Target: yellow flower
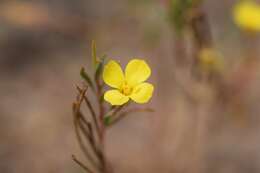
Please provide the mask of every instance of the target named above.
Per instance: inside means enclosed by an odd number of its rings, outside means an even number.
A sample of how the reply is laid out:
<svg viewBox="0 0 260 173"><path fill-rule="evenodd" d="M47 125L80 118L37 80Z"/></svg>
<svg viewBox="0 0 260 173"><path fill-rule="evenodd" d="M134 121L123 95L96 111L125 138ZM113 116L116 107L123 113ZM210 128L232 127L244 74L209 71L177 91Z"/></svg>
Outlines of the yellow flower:
<svg viewBox="0 0 260 173"><path fill-rule="evenodd" d="M233 14L234 22L241 28L245 30L252 31L256 31L256 32L260 31L260 5L250 0L244 0L234 6Z"/></svg>
<svg viewBox="0 0 260 173"><path fill-rule="evenodd" d="M143 60L137 59L132 59L127 65L124 74L119 64L115 60L111 60L105 65L103 73L103 79L105 83L114 89L107 91L104 95L104 99L112 105L122 105L126 103L131 99L137 103L147 103L150 99L153 93L154 88L152 84L143 81L148 79L151 74L151 70L147 63Z"/></svg>

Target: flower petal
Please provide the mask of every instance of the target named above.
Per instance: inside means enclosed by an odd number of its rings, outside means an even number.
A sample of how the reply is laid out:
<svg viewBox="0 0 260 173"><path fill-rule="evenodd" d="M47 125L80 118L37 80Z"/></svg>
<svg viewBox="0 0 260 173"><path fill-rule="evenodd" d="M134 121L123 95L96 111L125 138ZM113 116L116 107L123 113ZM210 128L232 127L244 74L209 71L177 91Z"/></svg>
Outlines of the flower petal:
<svg viewBox="0 0 260 173"><path fill-rule="evenodd" d="M125 70L125 74L126 80L129 84L129 85L134 86L143 82L148 79L148 78L151 74L151 70L147 63L143 60L137 59L132 59L127 65Z"/></svg>
<svg viewBox="0 0 260 173"><path fill-rule="evenodd" d="M130 97L131 99L138 103L147 103L150 99L152 97L154 88L152 84L148 83L142 83L138 85L134 88L132 95L131 93Z"/></svg>
<svg viewBox="0 0 260 173"><path fill-rule="evenodd" d="M111 60L105 65L103 73L103 79L106 84L114 88L118 88L119 89L124 81L124 75L122 70L120 66L116 61Z"/></svg>
<svg viewBox="0 0 260 173"><path fill-rule="evenodd" d="M234 20L237 25L243 29L246 29L250 31L260 31L260 7L256 2L252 1L241 1L241 2L237 4L234 8L233 14Z"/></svg>
<svg viewBox="0 0 260 173"><path fill-rule="evenodd" d="M112 105L122 105L127 102L128 102L129 98L129 97L126 96L121 93L117 90L111 90L107 91L104 95L104 99Z"/></svg>

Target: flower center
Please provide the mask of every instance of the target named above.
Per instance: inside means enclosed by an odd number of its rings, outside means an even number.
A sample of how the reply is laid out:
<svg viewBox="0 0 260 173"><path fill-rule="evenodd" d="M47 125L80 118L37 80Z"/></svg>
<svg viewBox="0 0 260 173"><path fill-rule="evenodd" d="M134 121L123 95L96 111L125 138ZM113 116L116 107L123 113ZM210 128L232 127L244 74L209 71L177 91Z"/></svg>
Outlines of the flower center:
<svg viewBox="0 0 260 173"><path fill-rule="evenodd" d="M121 93L122 93L127 96L131 94L133 89L131 86L129 86L125 81L122 85L121 90L120 89Z"/></svg>

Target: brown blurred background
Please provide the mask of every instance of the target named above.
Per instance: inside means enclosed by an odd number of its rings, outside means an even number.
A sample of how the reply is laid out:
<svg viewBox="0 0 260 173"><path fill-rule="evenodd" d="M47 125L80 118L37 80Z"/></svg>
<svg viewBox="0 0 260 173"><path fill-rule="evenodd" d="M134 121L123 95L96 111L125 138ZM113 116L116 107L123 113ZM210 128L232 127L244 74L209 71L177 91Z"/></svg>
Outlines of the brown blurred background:
<svg viewBox="0 0 260 173"><path fill-rule="evenodd" d="M201 173L205 172L218 173L241 173L245 172L256 173L260 172L260 136L259 132L260 76L258 65L254 66L255 70L252 78L243 80L244 71L237 74L238 81L233 89L237 92L241 92L243 103L234 106L235 111L220 110L218 106L212 106L212 90L208 86L192 80L189 74L175 68L174 35L173 30L167 19L167 1L153 0L0 0L0 7L0 157L0 173L77 173L84 172L71 159L71 154L76 154L82 159L73 129L71 105L76 95L75 84L81 84L79 73L80 67L90 68L90 46L91 40L96 40L99 55L105 53L110 57L121 61L124 66L133 57L140 57L146 59L153 69L151 81L155 86L155 92L152 101L146 106L154 108L156 112L152 114L140 113L127 117L120 123L110 129L107 138L107 154L116 172L125 173L187 173ZM227 74L231 79L235 78L232 74L247 52L248 47L254 44L254 56L258 56L258 40L254 39L252 43L235 27L231 19L231 9L236 0L207 0L204 5L212 30L215 47L221 52L228 67ZM184 87L195 95L197 99L195 104L185 97ZM182 87L175 78L176 74L181 79ZM242 91L234 89L240 86L244 87Z"/></svg>

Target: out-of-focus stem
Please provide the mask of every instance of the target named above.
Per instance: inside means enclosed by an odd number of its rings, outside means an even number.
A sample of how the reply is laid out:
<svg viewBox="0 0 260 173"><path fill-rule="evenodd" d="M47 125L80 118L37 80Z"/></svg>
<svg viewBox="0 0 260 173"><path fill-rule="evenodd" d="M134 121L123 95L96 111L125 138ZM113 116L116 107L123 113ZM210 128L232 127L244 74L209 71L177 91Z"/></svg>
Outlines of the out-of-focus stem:
<svg viewBox="0 0 260 173"><path fill-rule="evenodd" d="M207 17L202 7L202 4L195 6L192 11L193 13L190 21L190 25L194 36L195 42L195 44L199 47L197 48L210 47L212 46L212 36L210 27L208 21Z"/></svg>
<svg viewBox="0 0 260 173"><path fill-rule="evenodd" d="M196 3L192 9L191 12L191 14L189 22L189 26L192 32L193 38L193 53L194 55L192 64L193 68L193 70L197 73L199 62L199 54L202 49L207 48L212 48L213 45L212 40L212 36L211 29L209 25L207 16L202 6L202 0L200 3Z"/></svg>
<svg viewBox="0 0 260 173"><path fill-rule="evenodd" d="M184 67L188 64L187 63L186 49L184 37L183 35L175 35L173 39L174 41L174 49L173 47L174 53L174 58L176 65L176 67Z"/></svg>

